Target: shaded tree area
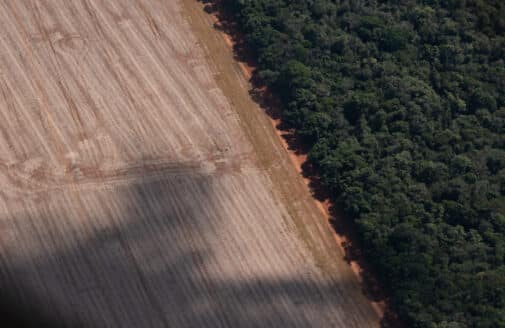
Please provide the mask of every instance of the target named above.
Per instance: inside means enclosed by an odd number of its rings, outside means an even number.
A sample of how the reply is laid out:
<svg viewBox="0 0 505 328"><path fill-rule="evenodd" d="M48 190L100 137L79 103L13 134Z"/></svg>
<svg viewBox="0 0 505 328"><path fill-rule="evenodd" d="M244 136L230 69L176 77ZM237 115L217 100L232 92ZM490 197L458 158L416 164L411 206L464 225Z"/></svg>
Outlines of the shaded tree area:
<svg viewBox="0 0 505 328"><path fill-rule="evenodd" d="M310 145L309 159L318 171L335 204L339 203L358 228L366 257L376 269L383 284L390 291L396 311L411 327L505 327L505 3L500 0L361 0L227 0L223 3L235 16L249 48L254 52L258 66L258 75L282 101L282 120L295 129L297 137Z"/></svg>

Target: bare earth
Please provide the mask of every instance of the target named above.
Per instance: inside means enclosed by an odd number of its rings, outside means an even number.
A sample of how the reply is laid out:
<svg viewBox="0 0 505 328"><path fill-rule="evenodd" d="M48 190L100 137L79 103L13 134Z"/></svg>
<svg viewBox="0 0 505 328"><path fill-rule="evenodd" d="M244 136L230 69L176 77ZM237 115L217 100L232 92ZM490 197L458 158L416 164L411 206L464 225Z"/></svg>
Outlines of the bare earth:
<svg viewBox="0 0 505 328"><path fill-rule="evenodd" d="M266 117L248 96L248 85L220 34L211 28L211 19L195 0L0 0L0 243L0 297L20 311L68 327L378 327L379 319L339 250L327 226Z"/></svg>

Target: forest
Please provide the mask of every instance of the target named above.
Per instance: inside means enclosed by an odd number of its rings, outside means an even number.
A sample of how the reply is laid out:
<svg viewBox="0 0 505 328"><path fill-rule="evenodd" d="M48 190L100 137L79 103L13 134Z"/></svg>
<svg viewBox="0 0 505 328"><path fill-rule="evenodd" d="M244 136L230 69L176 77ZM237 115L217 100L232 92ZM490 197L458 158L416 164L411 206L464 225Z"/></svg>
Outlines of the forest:
<svg viewBox="0 0 505 328"><path fill-rule="evenodd" d="M309 148L309 161L316 169L332 200L356 226L366 259L377 273L378 279L388 292L395 312L410 327L505 327L505 0L223 0L224 6L233 16L247 45L257 61L257 75L280 100L282 107L282 119Z"/></svg>

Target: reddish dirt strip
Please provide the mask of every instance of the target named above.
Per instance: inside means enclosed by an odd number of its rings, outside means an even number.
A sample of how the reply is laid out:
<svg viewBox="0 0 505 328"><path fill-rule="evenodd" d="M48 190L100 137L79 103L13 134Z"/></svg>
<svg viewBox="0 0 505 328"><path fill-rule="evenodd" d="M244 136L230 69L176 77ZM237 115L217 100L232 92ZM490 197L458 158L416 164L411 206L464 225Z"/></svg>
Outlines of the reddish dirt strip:
<svg viewBox="0 0 505 328"><path fill-rule="evenodd" d="M311 185L314 181L309 177L305 176L303 167L308 164L306 152L301 151L299 146L290 144L289 140L293 139L292 131L282 129L283 125L281 119L277 117L279 115L269 115L268 117L275 131L279 141L287 153L293 166L300 175L308 188L311 189ZM330 212L331 202L326 198L321 200L314 196L313 200L319 210L322 214L329 230L333 232L333 236L340 251L344 254L347 252L346 246L353 244L353 242L348 235L336 232L331 223L335 219L335 215ZM218 12L214 11L211 15L214 27L219 27L224 41L232 52L238 46L234 39L240 37L237 33L222 26L228 23L220 20ZM355 258L347 260L355 276L361 284L368 284L365 277L370 269L366 267L363 258ZM237 58L237 64L241 71L247 81L251 81L254 77L255 65L250 61L244 60ZM371 304L378 315L383 318L387 310L387 306L383 295L377 300L370 300ZM260 87L257 93L263 93L267 92L264 87ZM344 220L342 217L337 220ZM373 288L379 288L377 285Z"/></svg>

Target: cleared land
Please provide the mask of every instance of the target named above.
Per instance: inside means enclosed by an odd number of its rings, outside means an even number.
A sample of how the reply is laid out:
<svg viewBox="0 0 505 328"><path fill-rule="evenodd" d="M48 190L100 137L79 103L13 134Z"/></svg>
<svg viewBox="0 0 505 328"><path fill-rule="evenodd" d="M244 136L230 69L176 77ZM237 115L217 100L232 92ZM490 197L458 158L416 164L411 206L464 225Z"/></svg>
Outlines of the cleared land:
<svg viewBox="0 0 505 328"><path fill-rule="evenodd" d="M212 30L201 6L192 0L182 2L162 0L62 0L40 1L0 1L0 285L3 301L21 313L67 326L112 327L308 327L377 327L378 319L320 217L301 178L291 165L268 121L247 95L248 86L218 32Z"/></svg>

